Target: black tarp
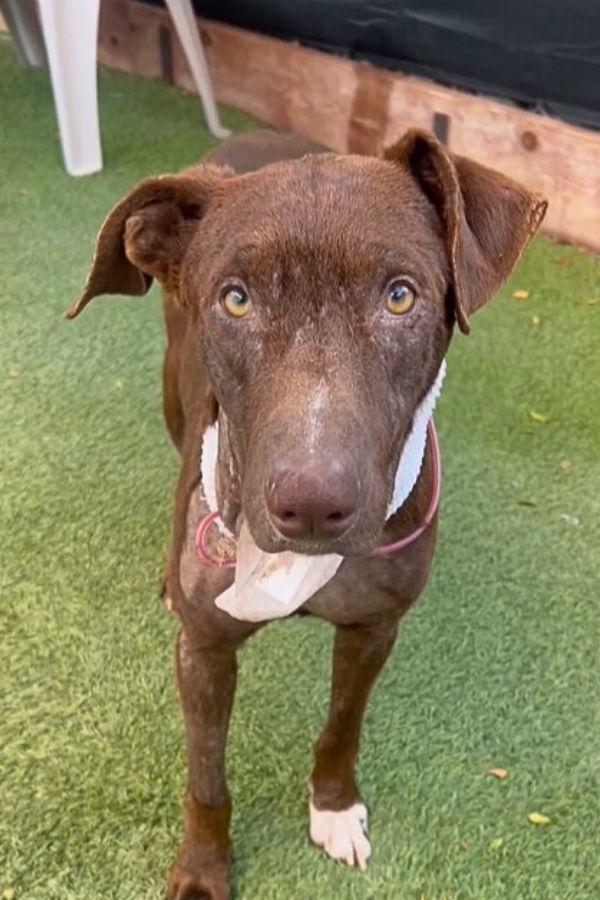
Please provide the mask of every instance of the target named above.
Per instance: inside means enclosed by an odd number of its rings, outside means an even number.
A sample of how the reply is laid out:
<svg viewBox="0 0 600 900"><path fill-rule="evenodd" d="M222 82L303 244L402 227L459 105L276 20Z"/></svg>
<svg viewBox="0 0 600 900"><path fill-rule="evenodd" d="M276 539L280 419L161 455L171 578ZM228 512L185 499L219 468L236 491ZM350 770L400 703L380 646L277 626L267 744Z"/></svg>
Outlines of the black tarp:
<svg viewBox="0 0 600 900"><path fill-rule="evenodd" d="M384 67L425 76L447 84L495 96L581 124L600 129L600 0L411 0L253 0L193 0L199 15L358 59L366 59Z"/></svg>

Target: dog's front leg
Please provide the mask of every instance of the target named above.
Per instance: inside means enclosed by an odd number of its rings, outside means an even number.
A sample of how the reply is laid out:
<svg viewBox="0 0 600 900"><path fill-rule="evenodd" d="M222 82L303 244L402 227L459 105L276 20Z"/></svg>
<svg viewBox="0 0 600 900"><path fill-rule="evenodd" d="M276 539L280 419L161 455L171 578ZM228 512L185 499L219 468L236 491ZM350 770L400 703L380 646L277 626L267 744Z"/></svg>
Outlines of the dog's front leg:
<svg viewBox="0 0 600 900"><path fill-rule="evenodd" d="M358 751L362 721L370 691L394 644L397 632L397 622L393 621L369 626L337 626L335 637L330 705L326 725L315 746L315 762L310 783L310 835L312 840L333 858L365 868L371 849L365 833L367 815L356 784L354 768Z"/></svg>
<svg viewBox="0 0 600 900"><path fill-rule="evenodd" d="M185 719L188 762L188 779L184 804L184 838L171 871L167 893L168 900L191 900L199 897L205 900L226 900L229 896L230 861L231 855L229 834L230 802L225 776L225 747L236 682L236 650L239 642L221 641L205 646L196 646L183 629L177 640L177 674L180 697Z"/></svg>

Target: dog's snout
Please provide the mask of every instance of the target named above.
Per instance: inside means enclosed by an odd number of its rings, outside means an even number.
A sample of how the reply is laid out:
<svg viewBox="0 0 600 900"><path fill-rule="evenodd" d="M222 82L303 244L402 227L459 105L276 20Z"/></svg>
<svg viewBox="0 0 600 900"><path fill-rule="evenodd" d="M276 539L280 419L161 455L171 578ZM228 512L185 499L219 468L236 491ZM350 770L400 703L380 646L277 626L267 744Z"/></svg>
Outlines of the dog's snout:
<svg viewBox="0 0 600 900"><path fill-rule="evenodd" d="M341 537L349 528L356 514L359 490L358 480L352 468L335 459L306 462L290 459L279 464L267 493L267 505L272 522L282 535L292 540L330 540Z"/></svg>

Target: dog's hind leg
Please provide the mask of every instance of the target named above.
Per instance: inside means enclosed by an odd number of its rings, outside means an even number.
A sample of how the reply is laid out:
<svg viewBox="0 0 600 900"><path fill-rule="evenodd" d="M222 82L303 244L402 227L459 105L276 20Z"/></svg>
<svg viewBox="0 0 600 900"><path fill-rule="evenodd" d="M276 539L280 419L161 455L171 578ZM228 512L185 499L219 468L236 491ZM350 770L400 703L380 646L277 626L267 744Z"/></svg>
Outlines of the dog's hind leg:
<svg viewBox="0 0 600 900"><path fill-rule="evenodd" d="M315 746L315 762L310 782L310 836L313 842L324 849L329 856L364 869L372 849L366 835L367 814L355 782L355 762L358 753L361 725L370 691L394 644L397 631L397 622L386 622L378 625L337 626L335 637L330 705L326 725Z"/></svg>

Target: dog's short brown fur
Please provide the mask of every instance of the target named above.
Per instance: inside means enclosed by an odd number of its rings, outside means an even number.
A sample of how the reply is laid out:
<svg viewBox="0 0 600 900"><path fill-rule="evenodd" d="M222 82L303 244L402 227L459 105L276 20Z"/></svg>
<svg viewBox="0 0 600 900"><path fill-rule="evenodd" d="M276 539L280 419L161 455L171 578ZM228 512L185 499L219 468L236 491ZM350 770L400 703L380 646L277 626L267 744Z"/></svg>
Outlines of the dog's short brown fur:
<svg viewBox="0 0 600 900"><path fill-rule="evenodd" d="M112 210L101 229L86 289L67 314L73 318L94 296L110 293L144 295L155 277L162 285L168 343L164 364L164 409L168 430L183 459L176 494L166 590L182 625L177 644L177 674L186 727L189 766L184 838L169 878L168 898L229 897L229 797L224 774L225 744L236 679L236 649L260 625L236 620L216 607L213 599L232 583L232 572L205 567L194 550L194 531L207 508L198 479L203 430L220 417L218 492L221 517L234 530L244 517L259 547L272 553L286 549L312 554L335 552L346 557L334 578L302 608L336 625L330 712L317 744L311 784L316 809L345 810L360 799L354 772L362 718L369 692L393 645L399 619L419 595L427 579L435 543L435 522L415 544L389 558L367 557L378 543L395 540L420 524L431 495L429 448L416 486L398 513L385 521L394 474L416 408L431 387L449 344L455 323L467 333L470 315L492 297L513 267L545 213L545 203L505 177L447 151L428 133L409 131L379 159L328 154L298 139L260 132L225 141L202 165L141 182ZM340 535L285 537L269 513L269 490L283 461L292 469L315 457L323 484L352 481L354 504L349 526ZM390 315L382 301L390 281L401 278L413 285L418 300L406 316ZM239 319L226 314L221 299L230 286L241 286L253 303L249 314Z"/></svg>

